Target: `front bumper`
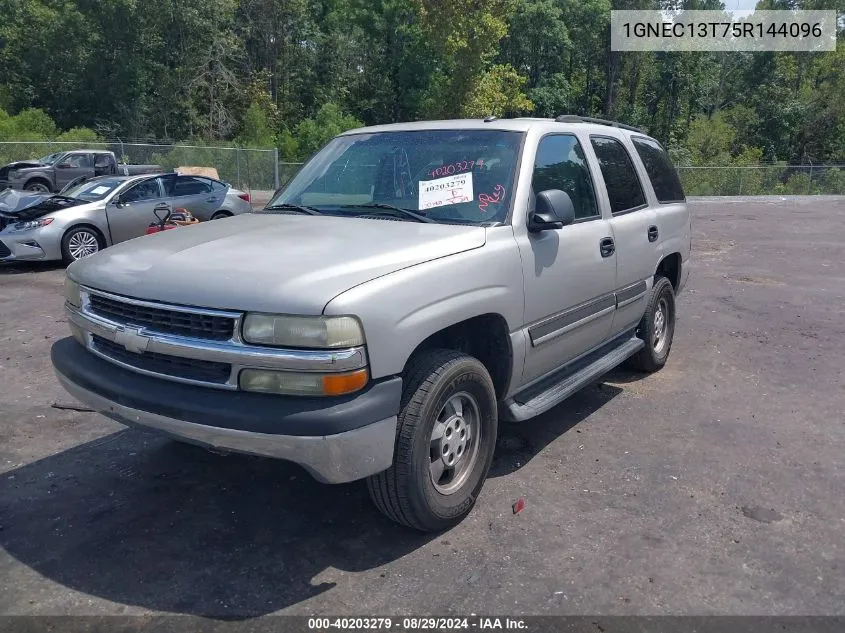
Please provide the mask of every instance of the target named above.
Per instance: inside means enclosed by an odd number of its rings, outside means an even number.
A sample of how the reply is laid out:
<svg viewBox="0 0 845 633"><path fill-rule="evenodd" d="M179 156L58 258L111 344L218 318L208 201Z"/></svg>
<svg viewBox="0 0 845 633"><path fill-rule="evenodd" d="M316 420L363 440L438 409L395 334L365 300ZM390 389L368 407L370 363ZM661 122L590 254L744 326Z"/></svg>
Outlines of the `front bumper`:
<svg viewBox="0 0 845 633"><path fill-rule="evenodd" d="M394 378L374 383L358 394L334 398L299 398L217 390L171 382L125 370L93 355L72 338L65 338L52 345L51 356L58 379L69 393L97 411L121 423L153 429L187 441L219 449L283 459L300 464L318 480L327 483L340 483L357 480L387 469L392 464L402 379Z"/></svg>
<svg viewBox="0 0 845 633"><path fill-rule="evenodd" d="M48 226L25 231L11 231L5 230L0 233L0 261L4 262L19 261L32 261L61 259L61 241L63 233L62 229L48 225Z"/></svg>

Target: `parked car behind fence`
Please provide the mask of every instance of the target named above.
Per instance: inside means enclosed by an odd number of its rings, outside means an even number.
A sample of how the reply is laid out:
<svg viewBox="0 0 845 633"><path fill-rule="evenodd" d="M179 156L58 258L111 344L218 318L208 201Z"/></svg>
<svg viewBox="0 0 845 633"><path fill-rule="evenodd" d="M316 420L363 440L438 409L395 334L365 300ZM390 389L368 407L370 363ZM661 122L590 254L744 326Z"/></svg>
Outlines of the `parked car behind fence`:
<svg viewBox="0 0 845 633"><path fill-rule="evenodd" d="M89 179L69 188L58 195L37 197L30 204L19 206L13 211L0 211L0 262L23 260L63 260L70 262L92 254L113 244L144 235L149 223L157 221L156 212L161 215L178 208L184 208L201 221L223 218L252 211L248 195L221 181L203 177L168 174L129 176L102 176Z"/></svg>

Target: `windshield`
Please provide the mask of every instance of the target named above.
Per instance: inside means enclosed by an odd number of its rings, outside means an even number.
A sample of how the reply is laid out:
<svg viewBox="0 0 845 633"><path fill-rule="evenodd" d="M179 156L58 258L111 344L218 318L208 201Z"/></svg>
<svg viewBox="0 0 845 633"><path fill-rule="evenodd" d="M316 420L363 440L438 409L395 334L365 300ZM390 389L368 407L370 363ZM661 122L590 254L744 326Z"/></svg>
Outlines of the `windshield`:
<svg viewBox="0 0 845 633"><path fill-rule="evenodd" d="M38 162L48 165L52 165L59 160L59 158L63 156L66 152L60 152L56 153L53 153L38 159Z"/></svg>
<svg viewBox="0 0 845 633"><path fill-rule="evenodd" d="M103 178L105 179L88 180L72 187L67 190L62 192L62 196L85 200L91 202L102 200L108 196L120 186L126 182L126 179L116 178Z"/></svg>
<svg viewBox="0 0 845 633"><path fill-rule="evenodd" d="M522 133L491 130L426 130L359 134L335 138L308 162L288 186L275 196L268 205L300 205L326 214L349 215L391 212L370 205L389 205L414 212L436 222L451 223L491 223L503 221L507 215Z"/></svg>

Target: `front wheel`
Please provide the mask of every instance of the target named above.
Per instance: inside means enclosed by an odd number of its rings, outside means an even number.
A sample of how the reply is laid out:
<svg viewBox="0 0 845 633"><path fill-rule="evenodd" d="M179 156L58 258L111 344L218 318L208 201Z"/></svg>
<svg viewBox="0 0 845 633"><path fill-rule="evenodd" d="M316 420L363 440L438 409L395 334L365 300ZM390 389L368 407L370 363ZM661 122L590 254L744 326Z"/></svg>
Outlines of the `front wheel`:
<svg viewBox="0 0 845 633"><path fill-rule="evenodd" d="M675 325L675 298L673 286L666 277L656 276L646 310L637 329L637 336L644 341L645 347L637 354L631 358L631 365L636 369L648 372L654 372L662 368L667 361L673 340Z"/></svg>
<svg viewBox="0 0 845 633"><path fill-rule="evenodd" d="M95 230L85 226L73 228L66 232L62 239L61 246L62 254L64 262L68 264L98 252L102 246L102 242L100 237Z"/></svg>
<svg viewBox="0 0 845 633"><path fill-rule="evenodd" d="M27 191L35 193L50 193L50 189L49 186L41 181L35 181L26 184L25 189Z"/></svg>
<svg viewBox="0 0 845 633"><path fill-rule="evenodd" d="M411 361L405 375L393 467L366 480L370 496L381 512L398 523L423 531L443 530L460 522L472 509L489 471L495 447L498 421L495 391L489 373L477 359L457 351L438 349L422 353Z"/></svg>

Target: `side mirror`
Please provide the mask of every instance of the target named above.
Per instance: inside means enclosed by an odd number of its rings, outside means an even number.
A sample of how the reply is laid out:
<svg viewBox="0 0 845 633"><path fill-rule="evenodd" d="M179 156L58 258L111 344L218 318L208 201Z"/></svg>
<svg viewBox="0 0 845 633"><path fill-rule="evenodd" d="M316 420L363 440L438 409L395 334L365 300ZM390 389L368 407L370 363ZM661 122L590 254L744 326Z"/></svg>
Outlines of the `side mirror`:
<svg viewBox="0 0 845 633"><path fill-rule="evenodd" d="M123 200L121 195L117 195L112 200L113 205L118 208L124 207L125 203Z"/></svg>
<svg viewBox="0 0 845 633"><path fill-rule="evenodd" d="M68 163L60 163L56 165L57 168L62 169L70 168L70 164Z"/></svg>
<svg viewBox="0 0 845 633"><path fill-rule="evenodd" d="M574 206L568 194L562 190L550 189L536 194L535 210L529 217L528 230L536 232L553 229L559 229L574 222L575 218Z"/></svg>

